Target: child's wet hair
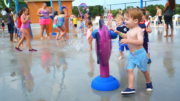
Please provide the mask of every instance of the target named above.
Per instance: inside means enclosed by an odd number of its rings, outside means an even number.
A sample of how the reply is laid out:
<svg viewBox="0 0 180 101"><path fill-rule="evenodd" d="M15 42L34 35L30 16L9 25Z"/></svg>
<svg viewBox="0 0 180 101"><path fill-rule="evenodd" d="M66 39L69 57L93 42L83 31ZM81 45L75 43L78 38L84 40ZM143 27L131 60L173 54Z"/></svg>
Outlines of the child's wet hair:
<svg viewBox="0 0 180 101"><path fill-rule="evenodd" d="M21 9L22 13L26 11L28 8L24 7Z"/></svg>
<svg viewBox="0 0 180 101"><path fill-rule="evenodd" d="M139 9L135 8L133 8L126 10L127 11L123 14L126 15L127 17L131 17L133 19L138 19L138 21L139 23L142 19L143 14L142 13Z"/></svg>
<svg viewBox="0 0 180 101"><path fill-rule="evenodd" d="M5 10L8 14L9 12L9 8L5 8Z"/></svg>
<svg viewBox="0 0 180 101"><path fill-rule="evenodd" d="M93 26L92 21L87 21L87 25L89 25Z"/></svg>
<svg viewBox="0 0 180 101"><path fill-rule="evenodd" d="M145 9L141 9L142 14L145 15L146 15L146 10Z"/></svg>
<svg viewBox="0 0 180 101"><path fill-rule="evenodd" d="M22 13L23 13L21 9L18 13L18 17L21 18Z"/></svg>
<svg viewBox="0 0 180 101"><path fill-rule="evenodd" d="M58 15L58 11L54 11L54 17Z"/></svg>
<svg viewBox="0 0 180 101"><path fill-rule="evenodd" d="M65 14L64 11L61 11L60 14Z"/></svg>

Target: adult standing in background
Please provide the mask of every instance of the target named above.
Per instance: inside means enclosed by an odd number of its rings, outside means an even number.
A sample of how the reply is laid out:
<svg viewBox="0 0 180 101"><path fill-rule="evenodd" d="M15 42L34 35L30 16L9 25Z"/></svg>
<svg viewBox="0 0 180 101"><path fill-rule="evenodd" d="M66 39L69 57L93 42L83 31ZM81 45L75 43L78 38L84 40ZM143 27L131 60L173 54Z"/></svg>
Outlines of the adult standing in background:
<svg viewBox="0 0 180 101"><path fill-rule="evenodd" d="M43 3L42 6L43 7L39 9L37 13L37 14L39 17L39 21L41 28L41 33L40 31L41 35L41 40L43 40L43 35L45 29L46 31L46 32L48 39L50 39L49 32L49 25L50 23L49 14L53 13L52 12L52 7L49 11L47 8L47 7L46 3Z"/></svg>
<svg viewBox="0 0 180 101"><path fill-rule="evenodd" d="M159 24L162 24L164 27L164 25L161 20L162 20L162 9L161 11L160 6L155 7L157 8L157 12L156 16L158 17L158 21L157 30L159 28Z"/></svg>
<svg viewBox="0 0 180 101"><path fill-rule="evenodd" d="M12 11L11 8L6 8L7 16L8 32L10 33L10 43L15 43L13 40L14 24L13 15L11 12Z"/></svg>
<svg viewBox="0 0 180 101"><path fill-rule="evenodd" d="M146 10L146 15L150 16L150 14L146 7L143 8Z"/></svg>
<svg viewBox="0 0 180 101"><path fill-rule="evenodd" d="M7 21L7 15L6 17L7 13L3 7L3 10L1 11L2 21L3 19L6 23Z"/></svg>
<svg viewBox="0 0 180 101"><path fill-rule="evenodd" d="M168 25L170 25L171 29L171 35L169 35L169 37L173 37L173 25L172 21L173 11L174 10L176 9L176 5L175 0L168 0L168 1L165 6L164 11L164 18L166 26L166 35L163 37L168 37Z"/></svg>
<svg viewBox="0 0 180 101"><path fill-rule="evenodd" d="M110 30L112 28L112 24L113 14L112 15L111 10L109 10L108 17L108 21L109 21L107 26L110 26Z"/></svg>
<svg viewBox="0 0 180 101"><path fill-rule="evenodd" d="M91 21L91 16L92 18L91 11L88 10L90 9L87 9L88 19L89 20Z"/></svg>
<svg viewBox="0 0 180 101"><path fill-rule="evenodd" d="M119 14L121 14L122 16L123 12L121 9L122 8L119 9Z"/></svg>

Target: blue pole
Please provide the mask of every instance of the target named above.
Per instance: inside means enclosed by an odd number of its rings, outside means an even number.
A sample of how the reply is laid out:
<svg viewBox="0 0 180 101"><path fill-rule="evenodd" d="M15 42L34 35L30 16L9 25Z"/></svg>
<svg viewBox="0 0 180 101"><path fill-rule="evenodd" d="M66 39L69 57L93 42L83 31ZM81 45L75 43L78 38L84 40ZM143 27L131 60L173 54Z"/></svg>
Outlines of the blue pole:
<svg viewBox="0 0 180 101"><path fill-rule="evenodd" d="M16 12L17 18L18 16L18 0L15 0L15 4ZM17 23L18 25L18 22Z"/></svg>
<svg viewBox="0 0 180 101"><path fill-rule="evenodd" d="M62 11L62 9L61 0L58 0L60 11Z"/></svg>
<svg viewBox="0 0 180 101"><path fill-rule="evenodd" d="M143 8L143 0L141 0L140 8Z"/></svg>
<svg viewBox="0 0 180 101"><path fill-rule="evenodd" d="M18 17L18 0L15 0L15 3L16 13Z"/></svg>
<svg viewBox="0 0 180 101"><path fill-rule="evenodd" d="M32 38L33 38L33 34L31 29L31 25L29 24L30 33Z"/></svg>
<svg viewBox="0 0 180 101"><path fill-rule="evenodd" d="M52 15L54 18L53 11L54 13L53 8L53 4L52 0L49 2L51 3L52 11ZM54 32L54 28L53 27L53 31L52 35L56 35L55 30ZM54 19L52 19L52 25L54 23Z"/></svg>
<svg viewBox="0 0 180 101"><path fill-rule="evenodd" d="M11 0L8 1L9 7L10 9L11 6Z"/></svg>
<svg viewBox="0 0 180 101"><path fill-rule="evenodd" d="M52 0L49 2L51 3L52 11L52 16L53 14L53 4Z"/></svg>
<svg viewBox="0 0 180 101"><path fill-rule="evenodd" d="M71 37L71 18L69 16L69 40Z"/></svg>

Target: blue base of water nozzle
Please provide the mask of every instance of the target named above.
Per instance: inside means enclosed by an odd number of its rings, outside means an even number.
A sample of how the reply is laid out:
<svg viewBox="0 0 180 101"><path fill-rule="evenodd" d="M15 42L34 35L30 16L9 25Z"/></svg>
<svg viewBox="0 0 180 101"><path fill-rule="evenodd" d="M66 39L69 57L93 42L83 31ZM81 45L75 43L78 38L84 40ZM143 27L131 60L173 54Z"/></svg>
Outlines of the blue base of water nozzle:
<svg viewBox="0 0 180 101"><path fill-rule="evenodd" d="M103 78L100 76L97 77L92 81L91 86L93 89L100 91L112 91L117 89L121 86L120 85L117 79L110 75L108 78Z"/></svg>

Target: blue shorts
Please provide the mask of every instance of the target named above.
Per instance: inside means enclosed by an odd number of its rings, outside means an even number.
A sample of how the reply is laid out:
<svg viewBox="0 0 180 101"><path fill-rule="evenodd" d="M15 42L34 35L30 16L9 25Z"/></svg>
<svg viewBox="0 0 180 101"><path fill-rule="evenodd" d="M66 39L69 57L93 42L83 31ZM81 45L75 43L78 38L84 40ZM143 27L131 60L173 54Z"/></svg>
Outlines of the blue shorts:
<svg viewBox="0 0 180 101"><path fill-rule="evenodd" d="M121 45L120 42L121 41L118 41L119 45L119 51L124 51L124 46L126 49L126 51L129 50L128 45L126 44Z"/></svg>
<svg viewBox="0 0 180 101"><path fill-rule="evenodd" d="M148 70L148 62L147 64L148 60L148 57L146 52L144 48L137 50L134 52L130 52L128 58L127 70L132 69L133 69L137 66L142 72L144 72Z"/></svg>

